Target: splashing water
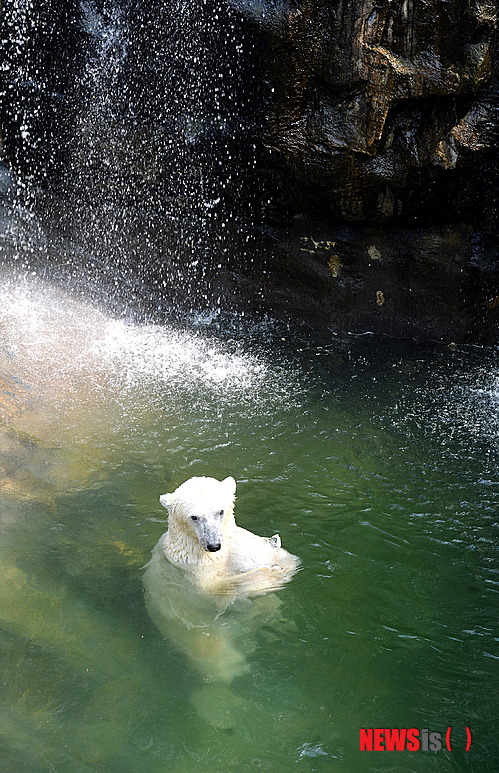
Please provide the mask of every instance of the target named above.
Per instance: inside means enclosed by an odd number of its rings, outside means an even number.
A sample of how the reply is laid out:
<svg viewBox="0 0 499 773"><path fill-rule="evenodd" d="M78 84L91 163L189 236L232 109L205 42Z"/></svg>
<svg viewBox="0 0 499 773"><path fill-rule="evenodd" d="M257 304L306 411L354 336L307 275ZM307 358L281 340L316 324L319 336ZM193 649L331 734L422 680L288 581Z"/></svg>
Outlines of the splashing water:
<svg viewBox="0 0 499 773"><path fill-rule="evenodd" d="M66 291L33 276L56 264L77 281L80 265L90 266L86 282L102 290L91 269L100 262L115 287L158 267L155 288L168 284L178 293L179 263L192 268L191 294L202 292L203 263L221 264L225 245L218 237L237 208L223 201L227 188L244 188L230 161L252 108L251 96L232 98L245 58L236 16L222 3L176 2L136 3L83 0L77 20L83 55L58 85L36 61L47 29L41 10L60 6L27 0L3 0L6 91L18 117L11 116L25 170L17 179L17 204L24 185L28 209L2 212L1 261L18 264L17 276L7 269L0 280L0 542L1 768L6 770L123 771L273 770L371 770L373 760L358 752L358 726L427 727L438 731L470 724L478 740L467 757L458 749L431 759L435 767L480 771L497 759L495 670L497 473L498 385L496 356L477 364L468 354L396 352L393 342L347 340L324 348L292 338L281 361L280 336L269 320L270 356L212 336L219 308L198 317L195 330L128 321ZM238 479L238 522L259 534L281 533L283 543L301 558L305 570L282 592L281 600L241 643L250 667L230 694L214 681L208 692L170 641L161 638L144 611L142 569L165 526L157 495L198 473ZM63 148L71 165L49 182L60 196L43 193L32 181L52 178L57 153L47 125L58 126L61 105L71 114L72 139ZM259 22L276 26L286 22L286 3L231 0L230 6ZM427 756L400 752L400 769L427 773ZM46 220L38 221L31 205L46 194ZM63 230L67 241L53 240L50 227ZM220 29L231 33L218 43ZM39 118L50 119L40 132Z"/></svg>
<svg viewBox="0 0 499 773"><path fill-rule="evenodd" d="M251 73L252 38L241 22L241 15L221 0L156 3L138 9L132 0L81 1L52 12L37 0L10 0L0 21L4 39L6 149L19 175L18 201L41 213L52 230L71 240L118 277L147 277L148 291L167 296L177 304L177 286L197 301L209 293L212 272L216 273L227 244L227 230L237 217L238 205L248 194L255 153L248 128L255 117L254 90L247 81ZM67 251L67 261L75 261L71 250ZM43 256L50 267L51 256Z"/></svg>
<svg viewBox="0 0 499 773"><path fill-rule="evenodd" d="M157 325L133 323L110 317L95 307L32 277L22 280L4 280L0 288L0 328L3 354L14 360L16 368L32 386L60 389L64 381L85 380L106 385L113 390L135 390L147 383L149 389L156 387L171 396L201 388L215 391L225 398L258 392L264 386L268 390L270 381L276 383L276 369L271 376L268 366L256 356L243 353L232 352L220 342L196 332L188 332Z"/></svg>
<svg viewBox="0 0 499 773"><path fill-rule="evenodd" d="M440 442L451 450L455 448L462 455L470 444L474 449L478 446L490 448L490 452L495 454L499 449L499 372L497 368L497 359L492 351L481 353L480 362L472 368L463 367L457 376L454 369L449 370L448 363L439 362L437 358L431 369L424 373L424 380L418 372L418 402L408 406L403 393L391 408L391 422L395 427L404 429L410 436L414 430L418 431L423 430L440 438ZM422 362L416 365L416 373L423 368Z"/></svg>

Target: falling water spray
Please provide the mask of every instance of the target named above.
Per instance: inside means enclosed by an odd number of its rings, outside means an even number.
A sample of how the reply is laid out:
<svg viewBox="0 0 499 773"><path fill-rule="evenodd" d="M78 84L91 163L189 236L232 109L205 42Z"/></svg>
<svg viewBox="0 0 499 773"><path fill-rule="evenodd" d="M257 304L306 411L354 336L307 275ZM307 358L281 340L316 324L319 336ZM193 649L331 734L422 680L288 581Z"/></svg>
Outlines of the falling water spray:
<svg viewBox="0 0 499 773"><path fill-rule="evenodd" d="M251 196L258 100L254 40L241 11L223 0L152 2L147 7L132 0L66 0L56 9L44 0L4 0L1 27L1 116L6 156L18 175L18 200L31 212L42 213L44 227L60 240L57 250L51 249L46 262L71 268L72 276L86 274L115 291L157 299L164 295L179 300L182 295L192 307L207 303L210 286L230 248L229 231L241 242L240 227Z"/></svg>

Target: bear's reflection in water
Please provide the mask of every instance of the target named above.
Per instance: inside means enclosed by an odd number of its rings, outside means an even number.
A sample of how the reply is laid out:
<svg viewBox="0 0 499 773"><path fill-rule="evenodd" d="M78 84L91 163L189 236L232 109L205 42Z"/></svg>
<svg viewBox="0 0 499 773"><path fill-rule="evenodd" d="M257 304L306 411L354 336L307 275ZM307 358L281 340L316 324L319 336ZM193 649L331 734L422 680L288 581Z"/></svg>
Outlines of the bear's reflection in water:
<svg viewBox="0 0 499 773"><path fill-rule="evenodd" d="M204 678L230 684L234 678L243 674L248 670L247 656L255 647L257 633L263 626L277 626L281 618L280 609L283 602L275 595L260 596L254 599L240 597L232 599L222 594L210 598L207 594L196 589L182 571L156 556L148 565L145 576L146 598L147 609L154 623L165 638L184 651L194 663Z"/></svg>

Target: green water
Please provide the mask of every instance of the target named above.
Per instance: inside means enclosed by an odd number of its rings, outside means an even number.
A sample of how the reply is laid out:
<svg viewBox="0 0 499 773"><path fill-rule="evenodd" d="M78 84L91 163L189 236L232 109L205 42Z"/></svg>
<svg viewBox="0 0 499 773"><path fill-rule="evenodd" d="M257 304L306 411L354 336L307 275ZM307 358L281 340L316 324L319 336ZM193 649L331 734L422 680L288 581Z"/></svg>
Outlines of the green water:
<svg viewBox="0 0 499 773"><path fill-rule="evenodd" d="M497 360L491 352L430 347L369 337L333 337L319 346L305 336L293 337L269 324L244 344L221 339L208 330L182 334L155 326L125 325L43 286L4 280L0 294L0 385L3 396L3 421L0 431L0 768L3 773L160 773L252 771L496 771L499 767L497 735L497 549L499 388ZM284 546L302 559L302 569L279 594L278 614L252 632L248 671L228 687L207 681L186 655L158 633L145 610L142 581L144 564L167 523L157 497L193 475L234 476L238 482L237 523L263 536L279 532ZM452 752L359 752L360 727L416 728L444 734L451 725ZM466 725L474 737L466 753Z"/></svg>

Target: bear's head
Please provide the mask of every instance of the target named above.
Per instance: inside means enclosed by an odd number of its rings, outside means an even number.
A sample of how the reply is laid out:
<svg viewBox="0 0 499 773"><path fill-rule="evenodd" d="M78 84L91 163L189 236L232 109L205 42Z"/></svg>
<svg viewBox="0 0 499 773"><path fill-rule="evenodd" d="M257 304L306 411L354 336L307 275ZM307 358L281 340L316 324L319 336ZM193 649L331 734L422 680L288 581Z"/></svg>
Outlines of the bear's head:
<svg viewBox="0 0 499 773"><path fill-rule="evenodd" d="M196 540L204 551L215 553L223 549L224 539L234 522L233 513L236 485L234 478L228 477L222 481L207 477L193 477L185 482L172 493L160 496L160 503L169 511L169 532L177 534L179 532Z"/></svg>

